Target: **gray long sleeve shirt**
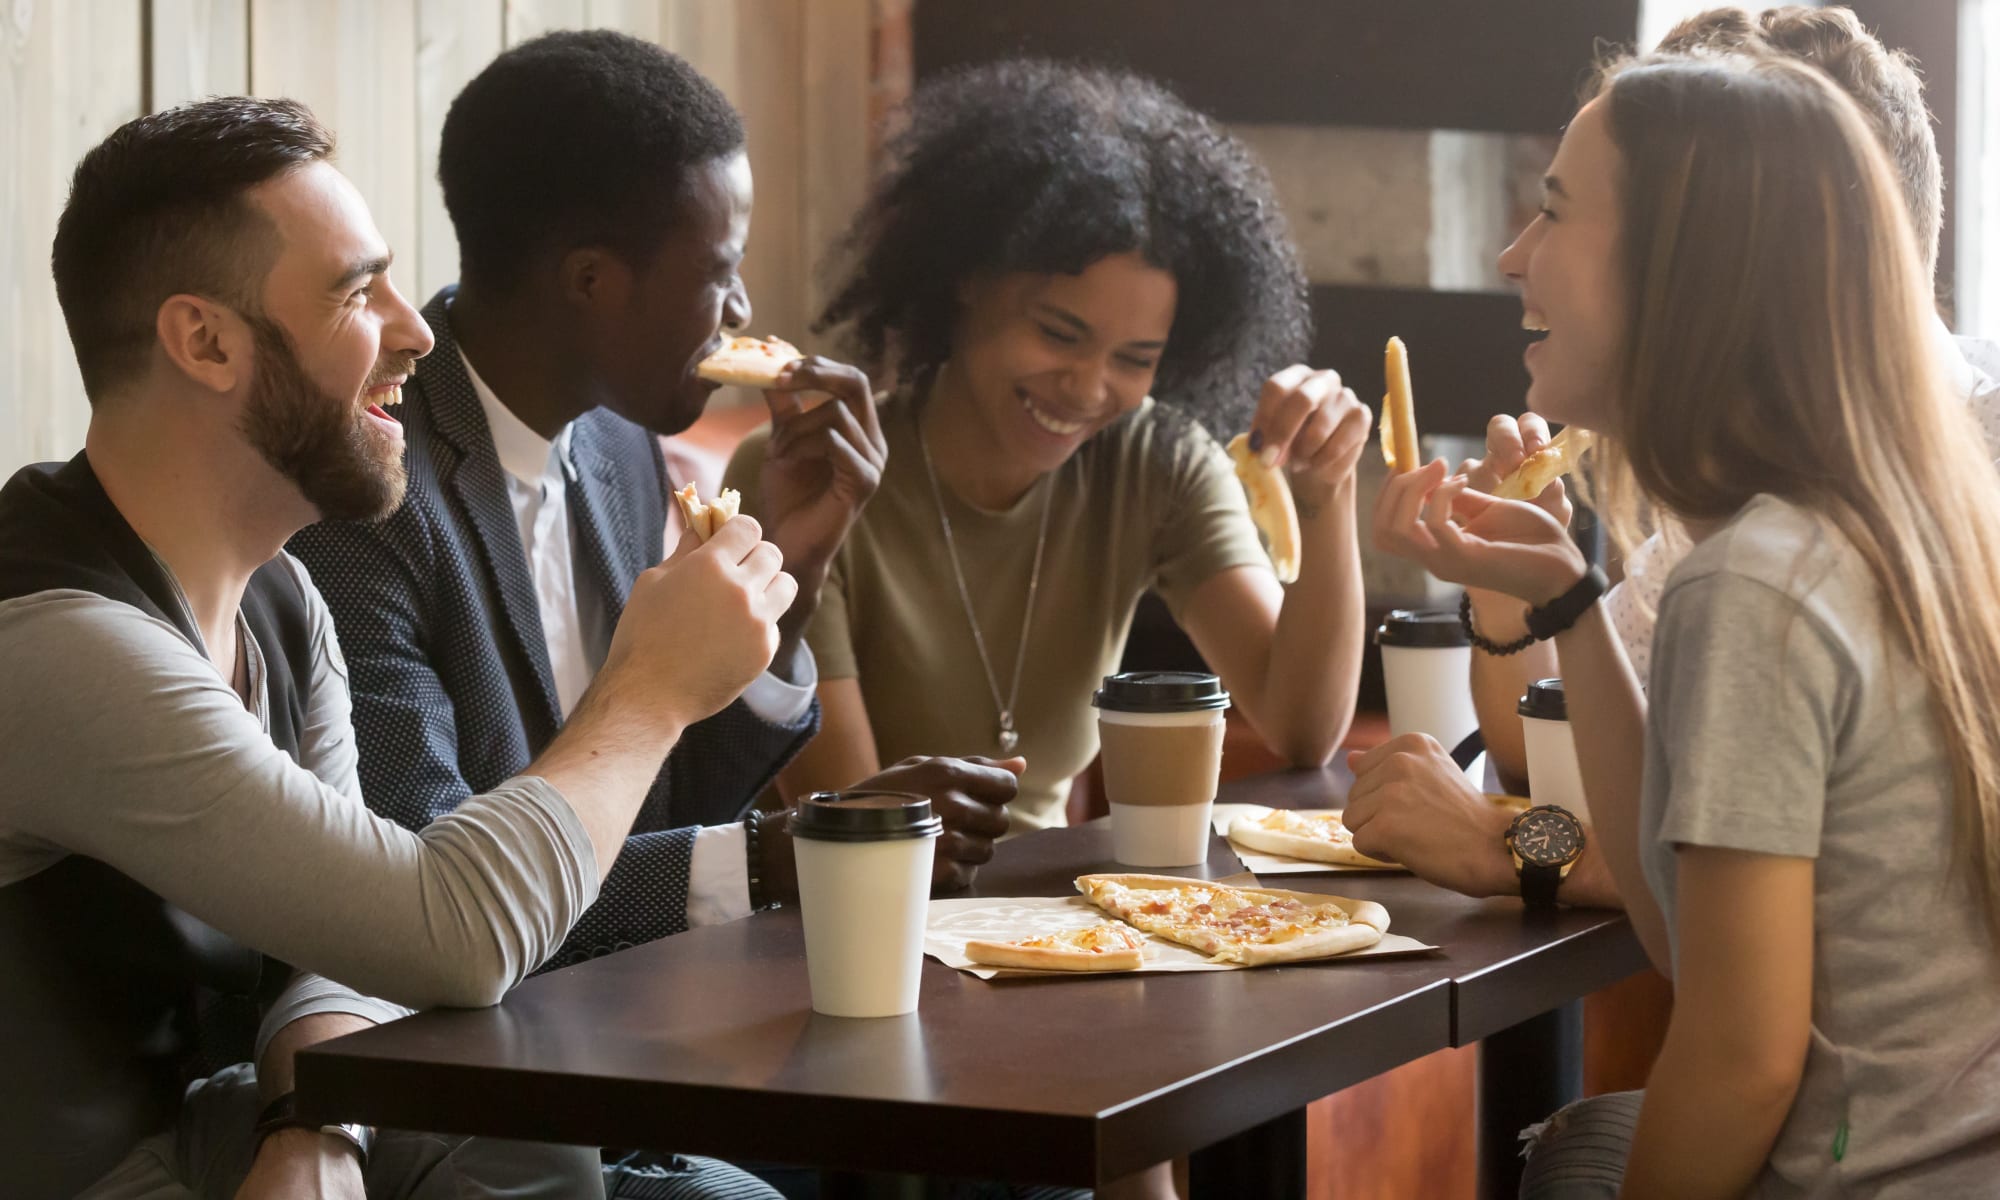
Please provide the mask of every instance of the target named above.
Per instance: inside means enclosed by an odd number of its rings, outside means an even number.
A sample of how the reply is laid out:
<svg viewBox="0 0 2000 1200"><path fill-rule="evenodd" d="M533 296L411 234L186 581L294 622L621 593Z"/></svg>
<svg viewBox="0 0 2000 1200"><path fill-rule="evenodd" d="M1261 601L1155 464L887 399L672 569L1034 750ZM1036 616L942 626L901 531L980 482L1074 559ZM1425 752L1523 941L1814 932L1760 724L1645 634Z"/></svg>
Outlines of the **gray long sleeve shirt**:
<svg viewBox="0 0 2000 1200"><path fill-rule="evenodd" d="M265 1024L264 1035L309 1012L347 1011L383 1020L407 1007L492 1004L542 962L598 894L598 871L589 837L565 798L543 779L518 776L415 834L372 814L360 800L346 671L327 610L296 561L285 559L308 593L316 652L298 764L269 739L262 653L240 620L250 682L247 706L209 661L171 626L130 606L83 591L51 590L0 603L0 744L7 747L6 783L0 786L0 886L27 878L71 853L88 855L116 868L192 915L302 972Z"/></svg>

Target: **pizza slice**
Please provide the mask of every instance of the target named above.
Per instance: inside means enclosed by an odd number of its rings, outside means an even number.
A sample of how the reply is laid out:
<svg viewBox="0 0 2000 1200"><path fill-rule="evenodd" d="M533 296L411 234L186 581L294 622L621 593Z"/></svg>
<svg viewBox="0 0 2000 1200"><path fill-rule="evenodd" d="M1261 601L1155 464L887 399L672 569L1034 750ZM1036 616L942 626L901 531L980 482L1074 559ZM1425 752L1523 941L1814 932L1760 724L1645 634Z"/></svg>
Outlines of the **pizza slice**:
<svg viewBox="0 0 2000 1200"><path fill-rule="evenodd" d="M1399 865L1370 857L1354 849L1352 833L1344 826L1339 810L1304 811L1276 809L1260 817L1247 814L1238 817L1229 825L1228 836L1230 840L1248 848L1309 861L1359 867L1394 869Z"/></svg>
<svg viewBox="0 0 2000 1200"><path fill-rule="evenodd" d="M1493 494L1497 499L1532 500L1557 479L1575 470L1584 452L1590 449L1594 439L1592 433L1571 426L1563 429L1542 449L1529 457L1496 488Z"/></svg>
<svg viewBox="0 0 2000 1200"><path fill-rule="evenodd" d="M966 942L965 954L972 962L995 966L1050 970L1083 971L1129 971L1143 966L1147 938L1131 926L1114 921L1100 921L1090 926L1005 942L974 940Z"/></svg>
<svg viewBox="0 0 2000 1200"><path fill-rule="evenodd" d="M772 386L787 366L804 357L798 349L782 339L772 336L764 338L737 336L731 338L719 349L702 360L697 367L699 377L721 384L763 388Z"/></svg>
<svg viewBox="0 0 2000 1200"><path fill-rule="evenodd" d="M1299 575L1301 552L1300 526L1290 488L1277 468L1265 465L1250 448L1248 435L1239 434L1228 443L1227 451L1248 498L1251 517L1266 539L1273 566L1280 582L1294 583Z"/></svg>
<svg viewBox="0 0 2000 1200"><path fill-rule="evenodd" d="M1330 900L1312 906L1290 895L1176 877L1141 874L1096 874L1079 877L1075 885L1091 902L1137 928L1208 954L1212 960L1253 966L1327 958L1367 948L1379 942L1388 925L1388 913L1378 903L1350 900L1351 909Z"/></svg>
<svg viewBox="0 0 2000 1200"><path fill-rule="evenodd" d="M713 502L705 504L699 499L696 484L691 483L673 493L688 527L705 543L725 523L740 513L740 495L735 489L725 488Z"/></svg>

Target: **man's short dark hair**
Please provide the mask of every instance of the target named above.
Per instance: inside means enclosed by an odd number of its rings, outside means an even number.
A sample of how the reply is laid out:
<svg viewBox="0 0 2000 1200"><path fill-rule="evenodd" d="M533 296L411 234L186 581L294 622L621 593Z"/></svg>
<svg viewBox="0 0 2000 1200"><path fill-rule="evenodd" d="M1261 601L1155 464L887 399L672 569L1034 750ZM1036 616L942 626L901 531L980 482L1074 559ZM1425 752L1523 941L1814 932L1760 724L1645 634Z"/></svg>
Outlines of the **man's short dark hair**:
<svg viewBox="0 0 2000 1200"><path fill-rule="evenodd" d="M143 371L154 340L156 316L167 297L183 293L204 296L254 316L261 312L261 285L281 249L277 228L245 195L258 184L333 155L334 140L304 105L288 100L217 97L183 105L127 122L86 154L77 167L53 243L52 268L58 296L87 394L93 402Z"/></svg>
<svg viewBox="0 0 2000 1200"><path fill-rule="evenodd" d="M664 237L689 172L741 149L745 136L737 113L723 94L686 61L654 44L612 31L553 32L506 51L479 73L453 101L443 126L438 175L460 247L460 281L510 291L536 255L583 245L606 246L634 265L647 261Z"/></svg>

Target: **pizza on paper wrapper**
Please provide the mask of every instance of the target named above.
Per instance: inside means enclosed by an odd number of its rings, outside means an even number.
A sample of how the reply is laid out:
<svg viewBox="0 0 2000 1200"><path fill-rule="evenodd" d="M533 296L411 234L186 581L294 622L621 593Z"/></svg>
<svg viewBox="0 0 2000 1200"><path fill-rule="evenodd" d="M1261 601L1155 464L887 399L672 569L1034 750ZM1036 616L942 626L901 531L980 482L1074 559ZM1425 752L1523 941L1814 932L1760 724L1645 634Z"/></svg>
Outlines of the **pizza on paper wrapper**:
<svg viewBox="0 0 2000 1200"><path fill-rule="evenodd" d="M1100 921L1090 926L1006 942L974 940L965 943L965 956L973 962L993 966L1046 970L1089 971L1120 971L1136 969L1144 964L1147 937L1126 924L1110 921Z"/></svg>
<svg viewBox="0 0 2000 1200"><path fill-rule="evenodd" d="M1215 961L1254 966L1328 958L1368 948L1380 941L1390 922L1386 909L1371 901L1351 901L1352 909L1330 901L1311 906L1288 895L1179 877L1144 874L1093 874L1077 878L1076 888L1096 906L1143 931L1201 951Z"/></svg>
<svg viewBox="0 0 2000 1200"><path fill-rule="evenodd" d="M1248 848L1308 861L1360 867L1395 868L1398 864L1372 858L1354 848L1352 833L1344 825L1338 811L1304 812L1293 810L1275 809L1261 816L1240 815L1230 825L1227 833L1230 840Z"/></svg>

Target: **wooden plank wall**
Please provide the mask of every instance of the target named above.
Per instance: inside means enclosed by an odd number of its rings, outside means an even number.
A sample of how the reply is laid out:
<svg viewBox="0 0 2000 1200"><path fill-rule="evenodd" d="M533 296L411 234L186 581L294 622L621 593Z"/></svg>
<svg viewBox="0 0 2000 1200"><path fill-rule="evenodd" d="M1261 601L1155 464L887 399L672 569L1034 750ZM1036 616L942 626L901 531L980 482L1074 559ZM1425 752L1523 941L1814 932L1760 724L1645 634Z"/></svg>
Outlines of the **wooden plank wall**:
<svg viewBox="0 0 2000 1200"><path fill-rule="evenodd" d="M289 95L310 104L339 137L338 163L361 190L397 256L396 283L418 301L456 277L456 250L435 178L437 140L452 97L500 49L556 28L617 28L681 52L725 89L744 114L756 184L755 220L744 272L757 312L755 325L801 340L815 304L813 261L858 206L868 173L871 0L259 0L11 0L0 6L0 476L25 462L67 457L80 447L88 412L46 268L50 242L76 159L117 125L142 113L213 93Z"/></svg>

